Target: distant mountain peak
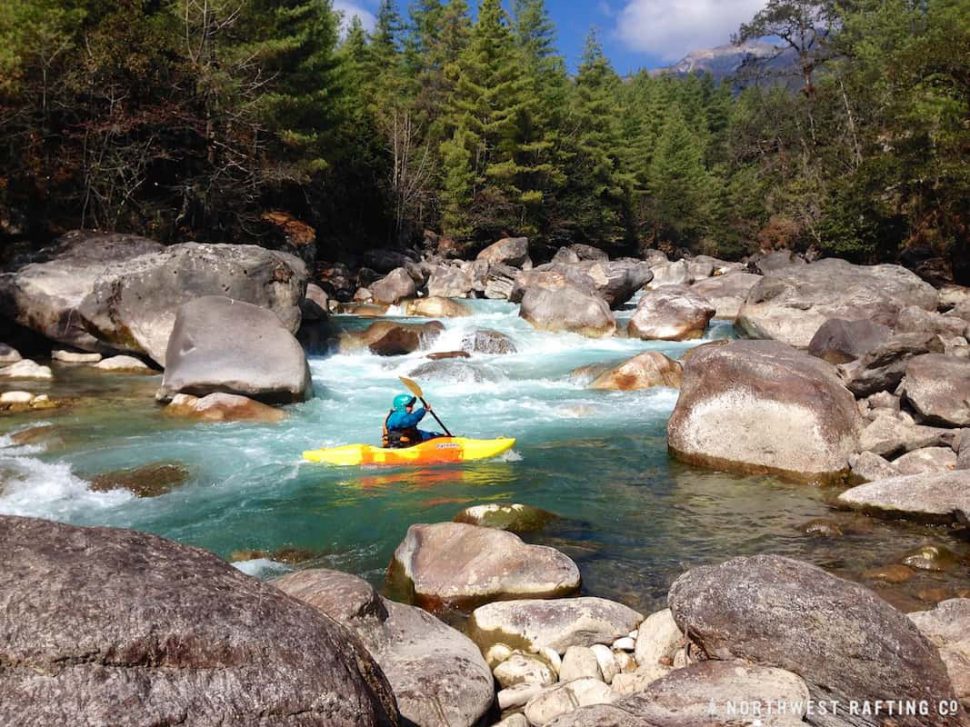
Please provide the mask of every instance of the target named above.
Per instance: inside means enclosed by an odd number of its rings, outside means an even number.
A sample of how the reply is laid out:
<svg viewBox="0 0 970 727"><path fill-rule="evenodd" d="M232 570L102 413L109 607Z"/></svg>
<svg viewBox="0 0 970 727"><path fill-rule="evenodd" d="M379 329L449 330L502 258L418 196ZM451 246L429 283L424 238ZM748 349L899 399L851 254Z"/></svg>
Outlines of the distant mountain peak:
<svg viewBox="0 0 970 727"><path fill-rule="evenodd" d="M727 44L711 48L691 51L675 64L653 71L657 75L667 74L684 75L695 73L708 73L717 80L734 76L744 64L763 60L770 68L787 69L792 65L793 54L788 50L782 50L766 40L757 39L747 41L739 45Z"/></svg>

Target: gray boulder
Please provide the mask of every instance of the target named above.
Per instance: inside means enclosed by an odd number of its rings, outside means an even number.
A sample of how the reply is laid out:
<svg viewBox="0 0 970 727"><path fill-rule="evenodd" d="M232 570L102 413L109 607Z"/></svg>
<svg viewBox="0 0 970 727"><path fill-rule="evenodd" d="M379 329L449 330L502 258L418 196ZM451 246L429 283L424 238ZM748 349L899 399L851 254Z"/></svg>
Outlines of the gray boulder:
<svg viewBox="0 0 970 727"><path fill-rule="evenodd" d="M887 340L892 333L889 327L867 320L847 320L832 318L822 324L809 343L808 353L835 365L847 363L858 359Z"/></svg>
<svg viewBox="0 0 970 727"><path fill-rule="evenodd" d="M490 708L494 699L492 674L474 643L461 633L420 609L384 599L364 580L355 576L330 570L314 569L291 573L271 583L295 598L308 604L356 633L387 678L403 717L420 727L470 727L477 724Z"/></svg>
<svg viewBox="0 0 970 727"><path fill-rule="evenodd" d="M269 403L287 403L305 400L312 395L310 373L304 351L296 339L273 312L251 304L219 296L206 296L191 301L180 307L169 342L165 358L165 371L157 398L163 402L179 392L201 397L216 392L238 394Z"/></svg>
<svg viewBox="0 0 970 727"><path fill-rule="evenodd" d="M524 237L504 238L488 246L477 255L477 260L483 260L489 263L500 263L520 268L528 259L529 249L529 239Z"/></svg>
<svg viewBox="0 0 970 727"><path fill-rule="evenodd" d="M0 721L4 724L97 724L126 725L199 723L310 725L356 727L399 724L394 698L382 672L357 639L343 627L269 585L245 575L212 554L144 533L108 528L80 528L37 519L0 517L0 549L5 555L0 577L4 616L0 621Z"/></svg>
<svg viewBox="0 0 970 727"><path fill-rule="evenodd" d="M946 447L928 447L909 452L893 461L893 466L900 476L946 472L956 469L957 456L953 449Z"/></svg>
<svg viewBox="0 0 970 727"><path fill-rule="evenodd" d="M848 714L850 701L901 700L927 701L931 712L927 716L897 717L899 727L931 727L935 725L959 725L960 717L940 714L936 706L955 695L938 652L906 617L868 589L829 574L814 565L778 556L764 555L731 559L719 565L694 568L676 580L667 599L679 626L711 659L743 659L757 665L785 669L803 678L813 699L840 701L845 708L839 715L816 713L808 717L812 724L832 727L849 725L881 727L885 715Z"/></svg>
<svg viewBox="0 0 970 727"><path fill-rule="evenodd" d="M672 285L645 292L638 302L637 308L630 320L628 327L629 336L646 340L668 340L679 341L699 338L703 336L709 322L715 314L715 307L692 289L685 286Z"/></svg>
<svg viewBox="0 0 970 727"><path fill-rule="evenodd" d="M774 339L805 349L821 325L830 319L866 319L892 327L896 324L900 310L912 304L930 311L937 309L937 293L931 286L903 267L892 265L858 266L839 259L824 259L811 264L786 267L769 273L752 288L738 315L737 325L748 337Z"/></svg>
<svg viewBox="0 0 970 727"><path fill-rule="evenodd" d="M910 306L900 311L896 327L896 333L930 333L947 338L963 337L968 332L968 322L955 315L944 315L915 306Z"/></svg>
<svg viewBox="0 0 970 727"><path fill-rule="evenodd" d="M395 551L388 572L388 580L392 588L411 597L415 604L432 611L472 608L491 601L521 598L551 598L570 595L578 590L581 579L576 564L566 556L552 548L527 544L510 532L460 523L439 523L430 525L419 524L410 526L405 538Z"/></svg>
<svg viewBox="0 0 970 727"><path fill-rule="evenodd" d="M121 265L127 260L151 253L158 253L164 249L160 243L134 235L80 231L73 231L59 238L55 245L44 252L44 260L24 266L17 271L0 275L0 312L18 323L55 341L84 350L103 350L105 345L88 331L78 309L104 273Z"/></svg>
<svg viewBox="0 0 970 727"><path fill-rule="evenodd" d="M513 267L500 263L487 263L482 274L482 292L486 298L505 300L511 297L520 271Z"/></svg>
<svg viewBox="0 0 970 727"><path fill-rule="evenodd" d="M761 276L739 271L735 271L698 281L691 286L691 290L702 297L715 307L715 318L734 320L750 291L761 279Z"/></svg>
<svg viewBox="0 0 970 727"><path fill-rule="evenodd" d="M432 271L427 283L427 291L429 296L450 298L451 297L468 297L473 289L474 282L471 274L463 269L458 265L438 265Z"/></svg>
<svg viewBox="0 0 970 727"><path fill-rule="evenodd" d="M970 470L956 470L951 472L903 476L879 480L852 488L840 494L837 500L840 505L872 514L893 518L903 517L924 522L970 524Z"/></svg>
<svg viewBox="0 0 970 727"><path fill-rule="evenodd" d="M928 354L914 357L908 362L903 387L903 397L917 413L920 419L928 423L952 427L970 427L970 360L955 358L937 354Z"/></svg>
<svg viewBox="0 0 970 727"><path fill-rule="evenodd" d="M384 304L396 304L404 299L416 297L417 287L414 280L405 268L401 267L393 270L383 278L371 284L369 288L373 302Z"/></svg>
<svg viewBox="0 0 970 727"><path fill-rule="evenodd" d="M516 353L517 349L511 339L503 333L489 329L478 329L465 335L461 342L461 350L472 352L490 354L507 354Z"/></svg>
<svg viewBox="0 0 970 727"><path fill-rule="evenodd" d="M860 451L871 452L880 456L892 458L908 452L928 447L947 446L952 442L953 432L949 430L913 424L886 410L877 410L875 418L862 430L859 445Z"/></svg>
<svg viewBox="0 0 970 727"><path fill-rule="evenodd" d="M554 263L539 266L530 271L521 273L516 277L515 287L509 296L510 301L517 302L523 299L526 291L536 287L554 290L569 286L575 287L604 300L612 310L620 307L653 278L653 273L647 264L639 261L625 259L612 261L585 261L570 265Z"/></svg>
<svg viewBox="0 0 970 727"><path fill-rule="evenodd" d="M649 282L650 289L654 289L669 285L689 285L691 282L691 277L690 268L687 260L679 260L674 262L664 262L657 265L652 265L651 269L653 276Z"/></svg>
<svg viewBox="0 0 970 727"><path fill-rule="evenodd" d="M521 300L519 315L539 330L575 332L590 337L612 336L616 329L616 322L608 306L603 300L580 288L570 285L564 285L557 288L531 287L526 290Z"/></svg>
<svg viewBox="0 0 970 727"><path fill-rule="evenodd" d="M106 267L77 309L86 326L103 344L120 350L149 355L156 363L163 364L179 306L202 296L223 296L266 309L274 313L286 330L294 334L299 327L307 274L305 264L296 256L251 245L183 243Z"/></svg>
<svg viewBox="0 0 970 727"><path fill-rule="evenodd" d="M872 452L866 451L849 456L849 461L853 481L864 483L899 476L898 470L885 458Z"/></svg>
<svg viewBox="0 0 970 727"><path fill-rule="evenodd" d="M757 253L750 258L748 262L748 268L754 272L761 275L767 275L776 271L795 266L802 266L806 264L805 258L790 250L778 250L770 252Z"/></svg>
<svg viewBox="0 0 970 727"><path fill-rule="evenodd" d="M5 343L0 343L0 364L10 364L18 362L22 360L22 356L17 350Z"/></svg>
<svg viewBox="0 0 970 727"><path fill-rule="evenodd" d="M467 632L484 652L494 645L501 643L534 652L548 646L562 655L571 646L591 646L595 644L610 644L638 627L643 620L642 614L620 603L596 597L582 597L562 599L529 599L494 602L475 609L468 623Z"/></svg>
<svg viewBox="0 0 970 727"><path fill-rule="evenodd" d="M842 386L831 365L775 341L736 341L721 345L696 348L686 360L681 393L668 424L668 447L677 457L693 464L750 473L777 473L793 478L825 481L840 478L848 469L848 456L857 451L862 420L852 395Z"/></svg>

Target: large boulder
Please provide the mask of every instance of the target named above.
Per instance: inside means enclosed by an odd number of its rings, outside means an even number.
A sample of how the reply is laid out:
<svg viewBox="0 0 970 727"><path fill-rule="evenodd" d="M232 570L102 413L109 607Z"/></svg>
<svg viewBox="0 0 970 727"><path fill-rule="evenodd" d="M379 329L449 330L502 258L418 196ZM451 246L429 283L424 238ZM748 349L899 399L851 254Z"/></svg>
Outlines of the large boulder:
<svg viewBox="0 0 970 727"><path fill-rule="evenodd" d="M736 318L740 309L751 289L761 280L761 276L739 271L735 271L698 281L690 287L695 293L702 297L715 307L715 318L732 320Z"/></svg>
<svg viewBox="0 0 970 727"><path fill-rule="evenodd" d="M856 451L863 422L852 395L842 386L831 365L776 341L735 341L724 345L700 347L687 359L681 393L668 424L668 443L671 453L691 463L749 473L776 473L799 479L827 480L839 477L848 470L848 456Z"/></svg>
<svg viewBox="0 0 970 727"><path fill-rule="evenodd" d="M824 259L811 264L786 267L769 273L752 288L738 315L737 325L749 337L779 340L797 347L806 348L821 325L830 319L867 319L891 327L895 326L900 311L911 304L927 310L936 310L938 294L932 287L904 268L894 265L858 266L839 259Z"/></svg>
<svg viewBox="0 0 970 727"><path fill-rule="evenodd" d="M85 298L90 295L105 272L122 265L130 259L164 250L160 243L134 235L80 231L69 232L43 252L41 261L29 264L16 271L0 275L0 312L16 322L53 340L85 350L102 350L104 344L89 332L78 310Z"/></svg>
<svg viewBox="0 0 970 727"><path fill-rule="evenodd" d="M289 574L271 583L286 593L306 603L355 632L386 676L403 717L420 727L471 727L478 724L492 704L494 697L492 674L475 644L467 637L420 609L381 598L366 581L353 575L322 569L310 569Z"/></svg>
<svg viewBox="0 0 970 727"><path fill-rule="evenodd" d="M907 364L903 386L903 394L905 399L921 419L927 423L953 427L970 427L970 360L944 356L939 354L927 354L912 358Z"/></svg>
<svg viewBox="0 0 970 727"><path fill-rule="evenodd" d="M537 329L549 331L570 331L590 337L612 336L616 329L616 323L608 305L600 298L572 285L565 285L559 288L531 287L526 290L521 300L519 315Z"/></svg>
<svg viewBox="0 0 970 727"><path fill-rule="evenodd" d="M570 286L575 287L603 300L613 309L619 308L653 278L653 273L647 264L640 261L626 259L613 261L585 261L573 264L549 263L518 275L509 299L514 302L522 300L528 290L536 287L554 290Z"/></svg>
<svg viewBox="0 0 970 727"><path fill-rule="evenodd" d="M459 297L468 297L474 288L474 281L471 273L463 269L458 265L442 265L434 267L427 282L427 291L429 296L446 298Z"/></svg>
<svg viewBox="0 0 970 727"><path fill-rule="evenodd" d="M249 245L183 243L107 266L77 309L86 328L108 347L145 355L163 365L168 344L180 305L203 296L224 296L272 311L287 331L295 333L301 321L300 305L304 295L307 276L305 263L293 255Z"/></svg>
<svg viewBox="0 0 970 727"><path fill-rule="evenodd" d="M164 401L179 393L201 396L217 392L238 394L270 403L287 403L305 400L311 395L311 377L305 354L300 344L272 311L247 303L220 296L207 296L187 302L179 310L165 357L165 371L157 398Z"/></svg>
<svg viewBox="0 0 970 727"><path fill-rule="evenodd" d="M946 666L955 690L965 710L970 710L970 599L949 599L940 603L933 610L910 613L909 617L925 637L939 649L941 658Z"/></svg>
<svg viewBox="0 0 970 727"><path fill-rule="evenodd" d="M490 354L507 354L516 353L516 346L508 336L498 331L490 329L477 329L464 335L460 345L462 351Z"/></svg>
<svg viewBox="0 0 970 727"><path fill-rule="evenodd" d="M847 363L857 360L873 349L882 344L891 336L890 327L868 320L847 320L832 318L821 325L809 343L808 353L835 365Z"/></svg>
<svg viewBox="0 0 970 727"><path fill-rule="evenodd" d="M629 336L647 340L668 340L677 341L693 339L702 337L709 322L716 312L714 306L687 286L669 285L644 293L628 325Z"/></svg>
<svg viewBox="0 0 970 727"><path fill-rule="evenodd" d="M894 518L901 517L929 522L970 524L970 470L956 470L949 472L903 476L878 480L849 489L838 496L838 504L872 514Z"/></svg>
<svg viewBox="0 0 970 727"><path fill-rule="evenodd" d="M490 245L478 253L476 260L482 260L491 263L499 263L517 267L522 267L529 258L529 239L524 237L504 238Z"/></svg>
<svg viewBox="0 0 970 727"><path fill-rule="evenodd" d="M423 324L403 324L390 321L376 321L361 332L346 332L340 336L339 347L341 352L351 351L366 348L376 355L385 356L404 355L420 349L428 349L444 329L443 323L434 320Z"/></svg>
<svg viewBox="0 0 970 727"><path fill-rule="evenodd" d="M674 262L663 262L657 265L653 265L651 268L653 276L649 282L650 288L654 289L669 285L689 285L691 282L690 266L687 260L682 259Z"/></svg>
<svg viewBox="0 0 970 727"><path fill-rule="evenodd" d="M467 632L484 652L497 643L534 652L546 646L563 655L572 646L591 646L595 644L609 644L635 630L643 620L642 614L620 603L596 597L539 600L533 599L502 601L488 604L475 609L468 623Z"/></svg>
<svg viewBox="0 0 970 727"><path fill-rule="evenodd" d="M605 371L594 378L588 386L593 389L625 391L659 387L679 388L682 381L682 364L657 351L646 351Z"/></svg>
<svg viewBox="0 0 970 727"><path fill-rule="evenodd" d="M864 587L829 574L814 565L778 556L737 557L719 565L694 568L678 578L670 589L668 601L679 627L712 659L742 659L757 665L785 669L803 678L813 699L841 702L844 711L838 715L817 711L807 717L813 725L843 727L847 724L876 727L884 725L884 714L847 714L849 702L885 700L927 702L927 716L898 716L894 723L900 727L959 726L960 718L939 713L938 705L955 696L939 653L904 615Z"/></svg>
<svg viewBox="0 0 970 727"><path fill-rule="evenodd" d="M264 724L362 727L399 723L393 695L378 665L347 629L271 586L243 574L209 552L130 530L74 527L42 520L0 516L0 547L5 557L0 579L4 617L0 621L0 723L141 725L148 724Z"/></svg>
<svg viewBox="0 0 970 727"><path fill-rule="evenodd" d="M518 536L506 531L458 523L413 524L395 552L388 570L388 579L392 587L410 596L415 604L432 611L472 608L491 601L521 598L552 598L570 595L579 589L580 577L576 564L566 556L552 548L525 544Z"/></svg>
<svg viewBox="0 0 970 727"><path fill-rule="evenodd" d="M369 288L373 301L380 304L395 304L404 299L416 297L418 287L406 268L401 267L393 270L383 278L371 284Z"/></svg>

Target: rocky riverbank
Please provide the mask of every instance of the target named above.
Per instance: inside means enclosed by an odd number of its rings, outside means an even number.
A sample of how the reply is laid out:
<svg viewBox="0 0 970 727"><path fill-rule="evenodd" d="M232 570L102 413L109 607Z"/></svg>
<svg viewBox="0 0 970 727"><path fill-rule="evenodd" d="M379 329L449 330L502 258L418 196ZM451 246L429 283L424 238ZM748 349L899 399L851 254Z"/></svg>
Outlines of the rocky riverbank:
<svg viewBox="0 0 970 727"><path fill-rule="evenodd" d="M954 588L927 600L937 608L907 617L865 588L788 557L761 555L690 569L671 585L667 609L649 614L583 592L579 565L561 549L525 541L507 527L470 512L458 523L413 523L388 565L386 592L412 605L387 600L356 576L320 569L301 570L269 586L245 577L211 555L140 533L2 517L0 547L11 556L0 570L9 602L0 684L5 723L34 708L44 721L143 722L120 708L127 700L145 704L146 720L206 723L228 713L239 723L481 725L637 725L738 724L738 704L801 704L764 724L873 725L961 725L950 704L970 701L967 593ZM0 277L0 306L40 354L35 362L4 345L0 410L19 416L74 404L31 389L33 383L97 368L125 372L141 392L149 379L166 413L208 421L280 421L291 404L313 396L306 347L393 358L431 348L446 328L440 321L468 315L461 298L499 298L519 304L519 316L539 332L652 341L696 341L715 316L732 318L748 340L710 342L675 358L651 350L617 363L576 369L578 385L623 396L657 387L681 389L666 431L670 454L695 467L854 488L832 491L833 507L935 525L939 540L870 575L870 582L904 581L918 572L966 572L969 564L943 543L965 537L970 519L970 290L935 289L899 266L861 267L834 259L808 263L769 257L741 266L703 257L671 261L655 250L638 259L610 260L593 248L570 246L540 264L523 238L501 240L468 261L385 252L355 270L337 264L311 273L300 259L262 249L188 243L164 248L140 238L75 233L39 260ZM482 383L489 376L476 357L511 355L516 344L500 332L481 327L408 373L423 379ZM166 490L143 485L144 472L107 472L102 482L150 497L178 488L187 475L175 463ZM335 332L327 319L341 310L422 321L374 320L366 330ZM918 713L887 715L874 705L897 703ZM828 538L839 526L821 521L809 527Z"/></svg>

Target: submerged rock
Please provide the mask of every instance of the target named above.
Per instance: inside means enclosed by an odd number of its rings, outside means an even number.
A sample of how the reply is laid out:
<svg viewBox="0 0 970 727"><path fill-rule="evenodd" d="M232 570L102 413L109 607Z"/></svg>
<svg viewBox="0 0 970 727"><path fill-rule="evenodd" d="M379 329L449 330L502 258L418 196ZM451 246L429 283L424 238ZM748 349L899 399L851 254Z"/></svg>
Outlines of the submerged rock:
<svg viewBox="0 0 970 727"><path fill-rule="evenodd" d="M440 360L434 360L421 364L410 370L408 375L415 378L458 383L479 383L495 379L492 374L475 363L461 358L449 358Z"/></svg>
<svg viewBox="0 0 970 727"><path fill-rule="evenodd" d="M420 349L428 349L445 328L440 321L432 321L422 324L402 324L389 321L378 321L373 323L364 332L345 333L340 336L340 351L345 352L366 348L376 355L387 356L405 355Z"/></svg>
<svg viewBox="0 0 970 727"><path fill-rule="evenodd" d="M609 644L633 630L643 621L643 615L622 604L597 597L579 597L577 598L540 600L534 599L499 601L476 608L468 622L467 633L486 652L493 644L505 644L511 647L534 652L547 646L562 654L571 646L591 646L595 644Z"/></svg>
<svg viewBox="0 0 970 727"><path fill-rule="evenodd" d="M384 599L364 580L352 575L323 569L297 571L271 583L293 597L308 604L356 633L386 676L403 717L422 727L471 727L478 724L494 701L492 674L475 645L465 636L420 609Z"/></svg>
<svg viewBox="0 0 970 727"><path fill-rule="evenodd" d="M451 609L467 609L491 601L527 597L552 598L570 595L578 590L580 583L579 569L572 560L552 548L526 544L514 534L499 530L457 523L440 523L431 525L412 525L395 552L388 570L388 581L393 589L410 595L414 603L433 612Z"/></svg>
<svg viewBox="0 0 970 727"><path fill-rule="evenodd" d="M777 555L734 558L719 565L695 568L678 578L671 588L668 600L679 627L713 659L744 659L758 665L785 669L803 678L813 699L838 700L846 705L851 700L928 700L932 712L926 717L899 717L899 727L930 727L934 725L959 725L959 718L942 714L936 710L941 701L954 698L952 688L938 653L905 616L869 590L829 574L818 567ZM883 715L859 716L853 724L876 727L883 724ZM840 717L815 714L813 725L845 725Z"/></svg>
<svg viewBox="0 0 970 727"><path fill-rule="evenodd" d="M393 695L379 667L346 629L270 585L245 575L212 554L143 533L109 528L80 528L42 520L2 516L0 520L0 544L5 566L0 572L0 589L5 595L5 618L0 620L0 723L19 724L26 715L39 724L136 724L221 723L230 715L237 724L277 723L345 727L387 726L399 724Z"/></svg>
<svg viewBox="0 0 970 727"><path fill-rule="evenodd" d="M862 421L852 395L842 386L831 365L774 341L735 341L724 345L700 347L687 359L681 393L668 424L668 446L677 457L694 464L750 473L775 473L798 479L830 480L841 477L848 469L848 456L857 450Z"/></svg>
<svg viewBox="0 0 970 727"><path fill-rule="evenodd" d="M558 518L555 514L545 510L531 506L517 503L491 503L466 508L457 514L452 521L456 522L499 529L515 533L525 533L539 531Z"/></svg>
<svg viewBox="0 0 970 727"><path fill-rule="evenodd" d="M682 364L659 352L646 351L598 375L588 386L593 389L627 391L658 387L666 387L679 388L682 381Z"/></svg>
<svg viewBox="0 0 970 727"><path fill-rule="evenodd" d="M6 366L0 369L0 377L9 378L52 379L53 375L51 368L48 366L41 365L29 359L25 359Z"/></svg>
<svg viewBox="0 0 970 727"><path fill-rule="evenodd" d="M179 393L201 396L217 392L242 395L270 403L288 403L305 400L312 395L312 384L306 356L299 342L272 311L246 303L219 296L207 296L190 301L180 308L169 341L163 378L156 399L166 400Z"/></svg>
<svg viewBox="0 0 970 727"><path fill-rule="evenodd" d="M930 544L922 546L903 557L902 563L911 568L918 570L937 572L944 572L954 569L959 563L959 557L949 549L943 546Z"/></svg>
<svg viewBox="0 0 970 727"><path fill-rule="evenodd" d="M160 496L183 484L189 477L188 467L178 463L154 463L139 467L102 473L94 477L91 481L90 489L99 492L121 489L127 490L142 498Z"/></svg>
<svg viewBox="0 0 970 727"><path fill-rule="evenodd" d="M516 347L510 338L503 333L489 329L479 329L462 337L461 346L462 350L488 354L507 354L516 353Z"/></svg>
<svg viewBox="0 0 970 727"><path fill-rule="evenodd" d="M274 423L283 420L286 416L283 411L242 396L217 393L200 398L184 394L176 394L163 412L167 415L199 419L205 421L252 421Z"/></svg>

